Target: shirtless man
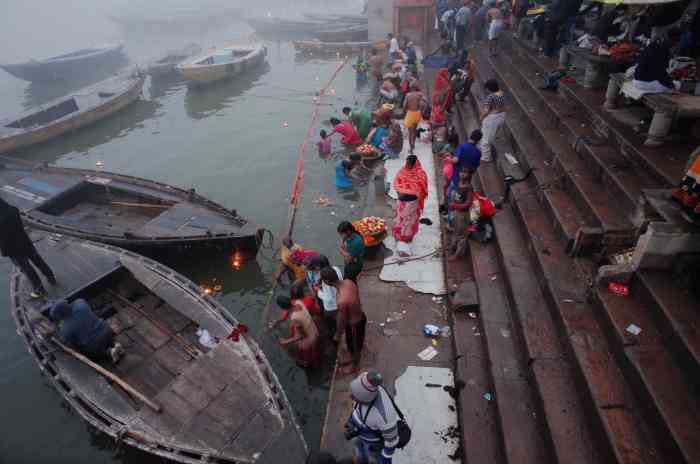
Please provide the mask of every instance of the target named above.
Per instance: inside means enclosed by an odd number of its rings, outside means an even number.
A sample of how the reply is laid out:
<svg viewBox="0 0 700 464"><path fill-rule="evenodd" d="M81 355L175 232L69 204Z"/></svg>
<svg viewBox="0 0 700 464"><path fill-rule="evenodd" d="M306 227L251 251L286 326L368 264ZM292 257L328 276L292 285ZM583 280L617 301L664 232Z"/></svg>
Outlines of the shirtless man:
<svg viewBox="0 0 700 464"><path fill-rule="evenodd" d="M351 280L340 280L335 270L329 266L321 270L321 279L327 285L335 287L337 292L336 297L337 310L338 314L334 339L338 343L345 332L347 349L353 360L340 371L344 374L348 374L358 370L361 358L361 354L364 343L367 319L362 309L357 285Z"/></svg>
<svg viewBox="0 0 700 464"><path fill-rule="evenodd" d="M405 97L403 107L405 114L404 124L408 131L409 137L410 154L414 153L416 137L417 137L417 127L422 119L422 113L426 100L424 95L420 90L420 88L417 82L412 84L410 91Z"/></svg>
<svg viewBox="0 0 700 464"><path fill-rule="evenodd" d="M383 73L384 60L377 50L373 48L371 51L371 55L367 62L368 62L371 72L372 76L375 78L376 82L381 82Z"/></svg>

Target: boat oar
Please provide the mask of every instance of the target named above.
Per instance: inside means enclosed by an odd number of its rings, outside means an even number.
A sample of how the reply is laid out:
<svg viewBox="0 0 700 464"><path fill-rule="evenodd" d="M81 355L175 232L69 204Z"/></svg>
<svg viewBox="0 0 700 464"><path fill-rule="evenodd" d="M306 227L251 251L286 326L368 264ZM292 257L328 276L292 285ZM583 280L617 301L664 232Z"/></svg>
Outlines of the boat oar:
<svg viewBox="0 0 700 464"><path fill-rule="evenodd" d="M148 398L125 381L80 353L72 349L64 344L55 337L51 337L51 340L64 351L109 379L116 383L127 392L141 401L156 412L160 413L162 411L162 407Z"/></svg>
<svg viewBox="0 0 700 464"><path fill-rule="evenodd" d="M171 205L150 204L142 203L121 202L117 201L111 201L110 204L119 206L134 207L151 208L166 209L171 207Z"/></svg>
<svg viewBox="0 0 700 464"><path fill-rule="evenodd" d="M145 311L140 307L132 302L122 295L110 289L106 290L113 296L128 306L136 311L148 320L159 330L167 336L180 342L184 350L188 352L189 355L196 358L203 353L191 344L180 335L171 331L160 323L160 322L154 319Z"/></svg>

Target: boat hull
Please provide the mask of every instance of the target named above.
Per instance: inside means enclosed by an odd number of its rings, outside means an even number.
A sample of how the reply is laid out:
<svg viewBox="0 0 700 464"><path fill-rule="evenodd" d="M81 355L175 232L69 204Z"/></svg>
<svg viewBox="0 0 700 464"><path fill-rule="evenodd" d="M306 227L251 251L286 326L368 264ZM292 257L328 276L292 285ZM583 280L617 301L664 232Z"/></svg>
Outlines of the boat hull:
<svg viewBox="0 0 700 464"><path fill-rule="evenodd" d="M47 166L29 170L25 167L13 167L6 165L0 169L0 197L20 210L24 222L34 228L86 240L118 246L163 260L174 261L182 256L207 251L236 257L241 261L254 258L262 241L263 230L232 211L196 193L158 182L131 176L98 171Z"/></svg>
<svg viewBox="0 0 700 464"><path fill-rule="evenodd" d="M143 299L138 302L144 317L134 318L135 312L127 307L116 312L131 314L128 318L102 316L121 342L125 343L126 355L120 364L100 363L107 369L148 396L163 409L156 413L130 399L117 387L46 340L38 324L43 303L29 298L31 284L15 269L10 279L11 310L19 335L48 382L68 405L86 422L118 442L179 463L198 464L205 462L224 464L254 463L271 464L286 456L292 462L304 462L309 451L285 393L265 355L253 339L243 334L235 343L224 338L239 324L216 299L205 293L190 280L163 265L118 248L60 237L46 235L35 237L39 251L53 268L59 270L59 285L48 288L51 300L86 298L97 311L100 300L113 307L122 302L113 295L123 293L118 282L136 282L151 290L146 299L161 301L150 306ZM165 310L172 313L173 309L198 327L203 327L219 340L215 348L203 346L190 338L188 349L199 351L198 356L186 354L181 343L188 344L150 322ZM72 276L60 271L70 269L69 259L78 260L83 264ZM157 329L147 341L142 336L135 338L145 326ZM171 317L158 319L162 327L173 327ZM250 400L253 404L238 404L231 401L238 396ZM154 341L164 336L170 339L164 346ZM255 409L254 417L245 406ZM174 362L172 353L180 353ZM159 290L152 290L155 281Z"/></svg>
<svg viewBox="0 0 700 464"><path fill-rule="evenodd" d="M34 145L49 141L66 133L74 131L104 119L122 110L141 97L145 76L136 77L125 92L105 100L103 104L84 111L78 111L55 122L42 126L8 134L4 136L0 134L0 154L8 153ZM50 102L44 106L51 106ZM79 94L81 90L75 93Z"/></svg>
<svg viewBox="0 0 700 464"><path fill-rule="evenodd" d="M123 46L113 46L89 55L70 58L41 60L42 61L30 61L22 63L0 65L1 68L19 79L36 82L80 79L86 71L93 72L97 68L118 65L124 61Z"/></svg>
<svg viewBox="0 0 700 464"><path fill-rule="evenodd" d="M203 85L231 78L263 64L266 58L267 51L265 47L262 47L246 59L242 59L232 63L205 65L182 64L177 66L177 70L184 79L191 85Z"/></svg>
<svg viewBox="0 0 700 464"><path fill-rule="evenodd" d="M360 42L367 41L368 37L368 27L360 27L358 28L349 28L345 30L327 31L322 31L315 34L318 39L325 42Z"/></svg>

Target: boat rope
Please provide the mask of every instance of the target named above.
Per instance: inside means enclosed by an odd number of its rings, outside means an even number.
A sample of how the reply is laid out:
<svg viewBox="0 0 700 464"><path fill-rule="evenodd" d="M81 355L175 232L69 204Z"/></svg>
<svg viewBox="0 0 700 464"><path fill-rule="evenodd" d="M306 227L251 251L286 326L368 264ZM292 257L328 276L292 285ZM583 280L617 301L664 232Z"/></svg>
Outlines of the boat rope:
<svg viewBox="0 0 700 464"><path fill-rule="evenodd" d="M297 160L295 174L292 185L289 200L289 208L287 225L281 237L291 237L298 208L300 196L303 184L304 173L303 168L305 155L315 127L320 115L320 109L322 105L322 99L328 92L332 84L343 68L349 62L349 57L346 57L339 65L318 93L318 97L312 100L313 107L310 119L301 144L299 148L299 155ZM280 278L283 271L284 265L281 264L276 274L276 278L268 294L267 300L262 312L262 326L266 328L271 303Z"/></svg>

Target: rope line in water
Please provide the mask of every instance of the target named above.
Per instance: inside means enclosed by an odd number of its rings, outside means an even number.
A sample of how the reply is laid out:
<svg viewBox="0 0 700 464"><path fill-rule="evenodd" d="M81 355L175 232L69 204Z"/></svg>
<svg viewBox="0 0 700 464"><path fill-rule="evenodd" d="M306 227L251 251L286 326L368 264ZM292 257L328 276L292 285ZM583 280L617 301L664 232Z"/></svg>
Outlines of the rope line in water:
<svg viewBox="0 0 700 464"><path fill-rule="evenodd" d="M303 165L306 152L316 124L320 114L321 101L340 72L350 59L346 58L340 64L330 77L324 86L318 93L318 97L313 100L313 108L310 120L304 135L303 140L299 148L299 155L297 160L295 174L292 185L289 199L290 203L287 226L282 236L291 236L293 229L304 177ZM262 324L266 329L270 307L276 289L283 270L283 265L281 265L275 276L276 278L271 289L270 289L266 303L262 312Z"/></svg>

